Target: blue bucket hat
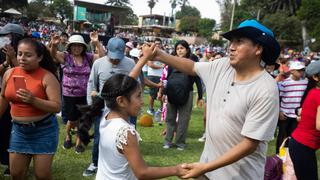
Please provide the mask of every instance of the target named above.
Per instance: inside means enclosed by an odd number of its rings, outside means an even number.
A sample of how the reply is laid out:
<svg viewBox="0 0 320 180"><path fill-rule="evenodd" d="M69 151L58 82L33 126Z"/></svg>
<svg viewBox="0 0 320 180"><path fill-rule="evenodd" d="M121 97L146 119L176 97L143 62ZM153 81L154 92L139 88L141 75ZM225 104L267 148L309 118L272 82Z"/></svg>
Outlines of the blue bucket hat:
<svg viewBox="0 0 320 180"><path fill-rule="evenodd" d="M107 54L109 58L113 59L117 59L122 60L124 57L125 46L125 42L120 38L115 37L110 39L109 40L107 45L108 53L109 54Z"/></svg>
<svg viewBox="0 0 320 180"><path fill-rule="evenodd" d="M235 37L245 37L250 39L254 42L259 44L263 46L262 60L268 65L274 65L276 61L280 54L280 46L276 39L275 38L273 32L269 29L255 20L245 20L235 29L225 33L221 35L226 39L230 40Z"/></svg>

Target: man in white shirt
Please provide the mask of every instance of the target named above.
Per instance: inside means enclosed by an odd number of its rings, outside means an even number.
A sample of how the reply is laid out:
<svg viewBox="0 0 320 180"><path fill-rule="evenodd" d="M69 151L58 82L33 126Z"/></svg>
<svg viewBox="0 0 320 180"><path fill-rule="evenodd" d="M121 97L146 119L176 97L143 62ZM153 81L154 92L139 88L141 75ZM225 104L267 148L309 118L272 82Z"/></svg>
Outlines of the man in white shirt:
<svg viewBox="0 0 320 180"><path fill-rule="evenodd" d="M185 168L189 170L188 174L181 178L189 178L202 176L203 179L209 179L238 180L263 179L266 154L268 141L272 139L277 124L279 109L279 96L275 80L264 70L261 64L261 60L266 64L274 64L280 52L280 46L274 37L273 32L261 24L254 20L246 20L240 24L238 28L222 35L230 41L229 53L229 57L216 60L208 63L202 62L195 63L189 60L177 57L171 56L158 49L154 50L154 58L159 59L166 64L191 75L198 75L203 81L206 87L207 97L207 108L206 139L204 149L199 162L186 165Z"/></svg>

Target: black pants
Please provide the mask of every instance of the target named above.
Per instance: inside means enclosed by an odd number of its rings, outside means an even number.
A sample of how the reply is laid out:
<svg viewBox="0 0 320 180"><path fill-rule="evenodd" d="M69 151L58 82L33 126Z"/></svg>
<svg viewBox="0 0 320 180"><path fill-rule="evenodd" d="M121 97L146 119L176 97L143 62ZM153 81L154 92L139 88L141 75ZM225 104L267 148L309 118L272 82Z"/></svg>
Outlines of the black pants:
<svg viewBox="0 0 320 180"><path fill-rule="evenodd" d="M276 147L276 154L280 153L279 152L279 148L286 137L289 137L296 127L297 126L297 122L296 118L291 118L287 117L287 119L283 121L284 120L279 120L278 123L278 127L279 129L277 138Z"/></svg>
<svg viewBox="0 0 320 180"><path fill-rule="evenodd" d="M289 152L293 163L296 176L298 180L318 180L317 168L317 164L316 151L298 142L292 138L291 138L289 142Z"/></svg>
<svg viewBox="0 0 320 180"><path fill-rule="evenodd" d="M4 165L9 165L9 154L7 150L9 146L10 137L11 133L12 125L11 119L12 120L10 113L10 108L9 106L3 115L0 120L0 163Z"/></svg>

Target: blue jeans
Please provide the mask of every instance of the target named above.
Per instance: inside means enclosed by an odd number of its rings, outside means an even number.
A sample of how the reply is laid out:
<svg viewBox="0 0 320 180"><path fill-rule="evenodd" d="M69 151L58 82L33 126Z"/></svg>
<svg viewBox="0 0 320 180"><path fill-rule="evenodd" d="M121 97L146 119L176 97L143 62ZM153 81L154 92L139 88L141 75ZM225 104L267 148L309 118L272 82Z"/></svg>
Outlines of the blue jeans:
<svg viewBox="0 0 320 180"><path fill-rule="evenodd" d="M92 154L92 161L96 167L98 165L99 149L99 145L100 133L99 131L100 121L102 117L101 116L97 116L95 121L94 128L94 140Z"/></svg>
<svg viewBox="0 0 320 180"><path fill-rule="evenodd" d="M37 122L28 124L21 124L17 121L13 120L12 127L10 143L9 147L8 152L12 153L33 154L55 154L58 145L59 135L59 127L57 121L56 115L50 115Z"/></svg>

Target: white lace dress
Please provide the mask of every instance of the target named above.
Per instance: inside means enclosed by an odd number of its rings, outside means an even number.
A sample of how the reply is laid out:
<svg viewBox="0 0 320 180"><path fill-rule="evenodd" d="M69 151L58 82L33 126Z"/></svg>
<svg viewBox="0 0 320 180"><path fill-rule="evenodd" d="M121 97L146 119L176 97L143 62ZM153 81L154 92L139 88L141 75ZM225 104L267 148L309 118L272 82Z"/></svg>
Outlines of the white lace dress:
<svg viewBox="0 0 320 180"><path fill-rule="evenodd" d="M105 120L103 117L100 124L100 133L99 152L98 167L98 171L96 176L96 180L135 180L137 179L128 163L128 162L124 155L120 153L117 149L123 149L127 143L127 139L128 133L130 133L135 136L136 136L138 141L141 141L140 137L138 133L133 126L132 126L126 121L120 118L113 119L109 120Z"/></svg>

